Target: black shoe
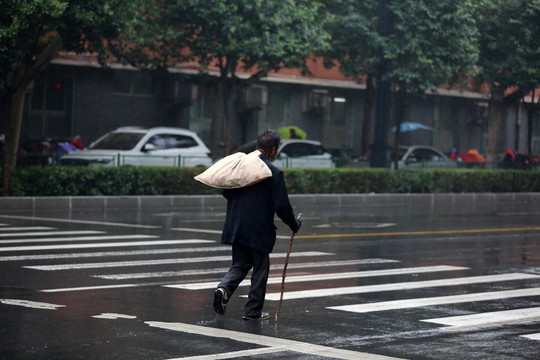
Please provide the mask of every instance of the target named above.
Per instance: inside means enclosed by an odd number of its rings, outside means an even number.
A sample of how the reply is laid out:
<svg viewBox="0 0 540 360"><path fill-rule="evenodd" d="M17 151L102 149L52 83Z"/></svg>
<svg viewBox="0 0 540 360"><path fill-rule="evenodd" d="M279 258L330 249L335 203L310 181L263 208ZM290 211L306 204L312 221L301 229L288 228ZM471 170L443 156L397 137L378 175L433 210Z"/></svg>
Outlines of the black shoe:
<svg viewBox="0 0 540 360"><path fill-rule="evenodd" d="M214 296L213 307L216 312L221 315L225 314L226 309L226 305L228 301L228 297L227 294L223 288L219 287L214 292Z"/></svg>
<svg viewBox="0 0 540 360"><path fill-rule="evenodd" d="M252 317L246 316L248 315L243 315L243 319L246 320L260 320L258 321L268 320L269 318L269 314L264 312L263 312L258 316Z"/></svg>

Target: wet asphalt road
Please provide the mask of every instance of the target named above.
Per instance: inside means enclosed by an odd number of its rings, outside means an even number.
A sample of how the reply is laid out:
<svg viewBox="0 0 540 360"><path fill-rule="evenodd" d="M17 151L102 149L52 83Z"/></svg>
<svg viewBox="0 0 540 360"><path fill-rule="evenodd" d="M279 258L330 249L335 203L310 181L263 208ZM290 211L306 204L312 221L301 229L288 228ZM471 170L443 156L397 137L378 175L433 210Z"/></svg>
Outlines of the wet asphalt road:
<svg viewBox="0 0 540 360"><path fill-rule="evenodd" d="M540 350L540 228L537 212L496 212L486 215L421 215L402 208L371 212L359 206L314 206L294 209L303 213L303 227L295 239L286 278L285 295L278 321L246 322L241 317L248 286L241 286L229 302L226 315L220 317L212 310L212 292L230 263L230 248L219 244L219 235L224 216L224 207L217 207L167 211L21 211L0 215L0 359L215 359L234 358L257 359L324 359L337 358L360 359L538 359ZM290 235L278 219L279 238L271 259L272 266L265 310L273 315L279 303L282 271Z"/></svg>

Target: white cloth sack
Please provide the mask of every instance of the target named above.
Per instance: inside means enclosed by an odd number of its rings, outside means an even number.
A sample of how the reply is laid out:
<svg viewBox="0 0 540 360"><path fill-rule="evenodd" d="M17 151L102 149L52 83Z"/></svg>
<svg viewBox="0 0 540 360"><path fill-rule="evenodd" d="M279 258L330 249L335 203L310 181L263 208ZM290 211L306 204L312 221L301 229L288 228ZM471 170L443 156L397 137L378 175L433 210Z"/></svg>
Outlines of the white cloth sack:
<svg viewBox="0 0 540 360"><path fill-rule="evenodd" d="M221 159L207 169L202 173L194 177L194 179L212 187L226 189L240 188L252 185L265 179L272 176L271 171L261 158L260 160L261 153L258 149L246 155L242 152L232 154Z"/></svg>

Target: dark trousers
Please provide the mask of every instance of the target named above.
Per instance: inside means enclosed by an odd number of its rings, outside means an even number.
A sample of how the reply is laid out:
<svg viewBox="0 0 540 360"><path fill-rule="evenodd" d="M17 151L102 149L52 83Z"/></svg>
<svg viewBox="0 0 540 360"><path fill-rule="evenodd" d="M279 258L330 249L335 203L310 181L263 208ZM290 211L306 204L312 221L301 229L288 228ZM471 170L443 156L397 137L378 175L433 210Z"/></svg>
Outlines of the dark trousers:
<svg viewBox="0 0 540 360"><path fill-rule="evenodd" d="M237 288L247 275L252 267L253 271L251 278L251 285L247 302L244 309L244 315L250 317L256 317L260 316L263 308L269 271L269 254L265 252L240 244L232 244L232 265L218 287L224 288L229 298L230 298Z"/></svg>

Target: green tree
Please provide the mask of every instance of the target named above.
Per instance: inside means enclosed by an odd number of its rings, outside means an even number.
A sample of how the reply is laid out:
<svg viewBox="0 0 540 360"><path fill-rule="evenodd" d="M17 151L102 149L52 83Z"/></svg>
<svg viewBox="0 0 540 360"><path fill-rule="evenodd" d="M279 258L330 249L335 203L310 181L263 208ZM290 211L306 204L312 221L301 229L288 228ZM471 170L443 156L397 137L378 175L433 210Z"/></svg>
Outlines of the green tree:
<svg viewBox="0 0 540 360"><path fill-rule="evenodd" d="M532 155L533 118L538 108L539 94L534 90L540 86L540 0L535 0L477 0L478 27L480 32L480 56L478 64L480 70L478 78L489 84L491 93L491 109L489 118L487 156L488 162L495 163L497 154L501 150L497 146L504 131L504 122L506 118L506 109L509 104L521 98L526 107L528 128L527 145L529 154ZM525 102L525 95L532 94L531 102ZM508 90L513 91L513 96L504 97Z"/></svg>
<svg viewBox="0 0 540 360"><path fill-rule="evenodd" d="M45 69L61 50L79 52L95 52L103 62L107 54L108 41L112 40L122 31L123 23L127 19L134 19L139 7L134 1L118 0L0 0L0 64L0 116L4 122L5 142L3 153L3 196L10 195L10 179L16 163L16 154L19 140L24 100L28 87L40 73Z"/></svg>
<svg viewBox="0 0 540 360"><path fill-rule="evenodd" d="M389 20L391 27L390 34L386 35L377 31L378 20L381 13L378 7L380 1L333 0L334 8L340 10L333 13L332 36L342 54L330 54L339 60L343 74L369 75L374 77L381 62L385 63L384 71L378 75L380 81L389 81L392 85L396 105L394 111L397 125L395 149L399 141L399 126L402 121L409 97L423 95L428 91L433 91L445 84L453 84L467 77L477 60L477 33L473 16L471 0L442 0L438 1L422 0L412 0L388 1Z"/></svg>
<svg viewBox="0 0 540 360"><path fill-rule="evenodd" d="M235 90L256 82L271 71L276 71L282 68L299 68L307 71L306 61L313 52L329 47L329 36L324 29L324 13L319 2L310 0L255 0L251 1L239 0L156 0L155 15L148 24L136 24L145 30L141 33L151 33L151 41L143 42L138 41L138 48L124 47L124 54L116 54L134 65L167 68L175 63L188 60L197 62L200 67L200 77L216 90L214 113L211 126L211 136L210 147L216 153L221 138L224 119L226 129L230 126L227 122L229 97ZM252 71L250 79L238 79L237 70ZM218 69L218 76L209 76L211 67ZM131 33L138 36L142 31L138 30ZM126 44L133 43L132 39L126 38ZM151 57L143 55L148 54L151 49Z"/></svg>
<svg viewBox="0 0 540 360"><path fill-rule="evenodd" d="M378 60L376 53L375 40L378 36L377 31L377 8L378 0L357 1L353 0L333 0L328 2L326 8L329 13L329 19L327 23L327 28L332 37L332 47L323 54L328 67L334 66L334 61L338 61L341 73L354 79L358 82L366 84L366 96L363 111L362 140L362 155L367 156L370 151L372 128L372 117L374 102L374 78L377 70Z"/></svg>

